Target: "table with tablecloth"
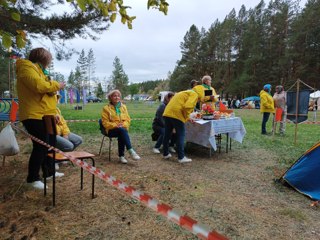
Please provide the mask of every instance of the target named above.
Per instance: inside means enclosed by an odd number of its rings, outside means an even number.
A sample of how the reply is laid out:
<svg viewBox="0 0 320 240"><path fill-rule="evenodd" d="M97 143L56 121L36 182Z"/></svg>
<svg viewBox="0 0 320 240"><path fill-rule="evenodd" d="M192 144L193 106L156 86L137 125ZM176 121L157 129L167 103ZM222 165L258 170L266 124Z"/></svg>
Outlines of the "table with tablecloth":
<svg viewBox="0 0 320 240"><path fill-rule="evenodd" d="M246 133L246 130L242 121L240 117L229 118L216 120L198 120L193 123L189 122L186 123L186 142L195 143L203 146L212 148L216 151L217 149L216 136L222 134L227 134L227 137L236 141L242 143L244 137Z"/></svg>

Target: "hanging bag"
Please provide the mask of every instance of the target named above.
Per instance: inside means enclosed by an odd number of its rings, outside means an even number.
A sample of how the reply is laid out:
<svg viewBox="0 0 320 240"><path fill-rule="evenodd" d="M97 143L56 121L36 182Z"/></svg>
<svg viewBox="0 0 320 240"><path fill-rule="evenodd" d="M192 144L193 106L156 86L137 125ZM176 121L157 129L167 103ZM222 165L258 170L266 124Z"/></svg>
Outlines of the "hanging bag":
<svg viewBox="0 0 320 240"><path fill-rule="evenodd" d="M16 155L19 151L19 147L17 141L15 137L15 134L12 128L10 122L6 127L2 129L2 130L0 133L0 155L7 156L11 156Z"/></svg>

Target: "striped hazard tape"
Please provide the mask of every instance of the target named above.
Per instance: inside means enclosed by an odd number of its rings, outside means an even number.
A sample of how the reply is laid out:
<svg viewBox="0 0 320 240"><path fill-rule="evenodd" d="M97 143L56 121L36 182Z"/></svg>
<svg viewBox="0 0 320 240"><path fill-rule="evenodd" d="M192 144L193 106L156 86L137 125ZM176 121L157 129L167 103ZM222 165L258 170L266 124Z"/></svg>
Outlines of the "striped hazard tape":
<svg viewBox="0 0 320 240"><path fill-rule="evenodd" d="M98 120L94 119L81 119L77 120L64 120L67 122L98 122ZM134 118L130 120L134 121L139 121L154 120L151 118Z"/></svg>
<svg viewBox="0 0 320 240"><path fill-rule="evenodd" d="M85 162L78 159L74 158L66 153L54 147L35 137L11 123L12 128L16 129L33 140L45 146L50 150L52 150L66 157L76 165L80 167L116 188L121 191L127 194L131 197L139 201L149 208L164 216L169 220L188 230L201 239L216 240L226 240L227 238L215 231L211 231L208 227L200 223L186 215L180 214L180 211L176 210L172 208L167 204L161 203L149 195L141 191L137 190L112 176L107 174L98 168L92 166Z"/></svg>

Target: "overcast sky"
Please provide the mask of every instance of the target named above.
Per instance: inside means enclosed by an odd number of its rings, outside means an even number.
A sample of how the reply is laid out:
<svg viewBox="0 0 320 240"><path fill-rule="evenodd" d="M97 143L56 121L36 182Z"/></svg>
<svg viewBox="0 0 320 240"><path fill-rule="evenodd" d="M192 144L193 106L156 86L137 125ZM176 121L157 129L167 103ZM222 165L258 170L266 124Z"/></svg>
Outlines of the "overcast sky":
<svg viewBox="0 0 320 240"><path fill-rule="evenodd" d="M109 29L103 33L98 41L94 41L87 39L77 39L69 42L69 46L78 50L80 52L83 48L87 54L90 48L92 48L95 56L96 62L95 76L102 80L105 76L108 80L112 73L114 57L119 57L124 70L129 78L129 82L133 83L166 78L169 71L173 71L177 61L181 59L180 44L192 24L194 24L200 29L203 27L207 30L210 26L217 18L221 23L226 15L234 8L237 14L242 4L245 5L247 9L255 7L261 0L225 0L221 1L215 0L168 0L170 6L167 16L153 9L147 10L147 0L133 0L135 1L124 0L124 5L129 5L133 8L128 10L129 15L138 17L133 21L133 29L129 30L126 25L121 24L119 18L111 25ZM71 70L75 69L79 55L75 55L70 61L54 61L55 71L63 74L67 79Z"/></svg>

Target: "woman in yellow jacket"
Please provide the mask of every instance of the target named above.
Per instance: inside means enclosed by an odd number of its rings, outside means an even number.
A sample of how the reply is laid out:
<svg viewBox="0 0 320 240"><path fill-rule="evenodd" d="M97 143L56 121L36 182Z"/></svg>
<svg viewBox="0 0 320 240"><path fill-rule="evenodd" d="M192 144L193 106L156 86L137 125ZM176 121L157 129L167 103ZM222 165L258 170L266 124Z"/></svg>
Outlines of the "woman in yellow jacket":
<svg viewBox="0 0 320 240"><path fill-rule="evenodd" d="M129 153L134 160L139 160L140 158L137 153L133 150L128 132L131 120L126 107L121 101L121 92L118 90L113 90L108 94L109 104L103 107L102 114L102 124L106 131L108 136L109 137L118 139L118 153L120 162L126 164L127 162L124 154L125 146Z"/></svg>
<svg viewBox="0 0 320 240"><path fill-rule="evenodd" d="M199 95L200 103L200 111L204 103L209 104L212 108L214 111L215 107L215 103L219 100L218 97L219 97L216 92L215 90L211 85L212 80L210 76L206 75L201 79L202 83L201 85L197 85L192 89ZM211 90L211 95L207 96L205 96L205 90Z"/></svg>
<svg viewBox="0 0 320 240"><path fill-rule="evenodd" d="M263 90L260 91L260 112L263 113L262 125L261 134L267 135L266 127L266 124L269 118L270 114L275 112L273 96L272 98L271 93L271 86L270 84L266 84L265 86L264 84Z"/></svg>
<svg viewBox="0 0 320 240"><path fill-rule="evenodd" d="M17 90L19 101L19 119L30 134L43 141L47 141L48 137L45 133L45 127L41 118L45 115L56 115L56 105L57 103L55 93L60 89L64 88L64 83L60 83L49 79L47 67L49 66L52 60L52 56L50 52L42 48L36 48L30 51L28 60L22 59L17 61L16 65L17 83ZM33 187L37 189L44 189L44 185L41 181L39 173L41 165L44 177L50 177L53 173L49 162L46 162L47 148L40 144L32 140L33 144L33 149L29 160L27 182ZM63 174L56 172L56 176L63 176Z"/></svg>
<svg viewBox="0 0 320 240"><path fill-rule="evenodd" d="M60 109L58 107L56 110L56 127L57 131L56 142L56 147L62 151L67 152L73 151L76 148L82 143L82 139L81 136L71 132L67 124L67 123L61 113ZM60 96L58 91L57 96L57 100L59 100ZM58 169L57 165L56 164L56 169Z"/></svg>
<svg viewBox="0 0 320 240"><path fill-rule="evenodd" d="M165 123L165 130L163 144L163 157L166 159L173 156L169 153L169 142L174 128L176 132L176 143L177 147L178 159L179 163L185 163L193 161L184 155L184 150L185 128L185 122L189 120L189 116L193 111L199 98L199 96L195 91L191 90L186 90L175 94L167 105L163 114L164 119Z"/></svg>

